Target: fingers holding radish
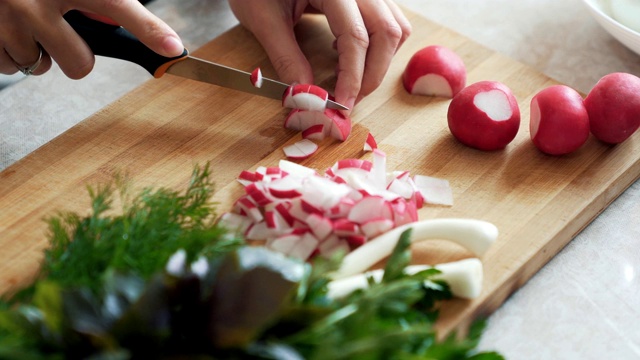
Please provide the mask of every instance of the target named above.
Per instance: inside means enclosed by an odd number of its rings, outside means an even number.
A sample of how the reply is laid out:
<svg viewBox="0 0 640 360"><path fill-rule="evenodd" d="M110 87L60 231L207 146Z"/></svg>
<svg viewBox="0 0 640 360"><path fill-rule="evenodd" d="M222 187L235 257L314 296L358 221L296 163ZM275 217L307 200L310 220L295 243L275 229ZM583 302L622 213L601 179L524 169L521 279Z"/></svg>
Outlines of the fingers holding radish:
<svg viewBox="0 0 640 360"><path fill-rule="evenodd" d="M464 88L454 97L449 105L447 116L449 129L455 138L465 145L481 150L490 151L505 148L515 137L519 129L520 121L520 110L516 99L511 90L504 84L494 81L480 81Z"/></svg>

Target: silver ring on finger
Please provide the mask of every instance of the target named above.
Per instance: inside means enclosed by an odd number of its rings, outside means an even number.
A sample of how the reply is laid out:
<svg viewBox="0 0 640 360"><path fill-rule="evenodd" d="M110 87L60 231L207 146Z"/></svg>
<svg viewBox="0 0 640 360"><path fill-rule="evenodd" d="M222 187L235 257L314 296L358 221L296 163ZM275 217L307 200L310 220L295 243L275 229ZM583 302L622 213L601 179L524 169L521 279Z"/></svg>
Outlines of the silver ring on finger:
<svg viewBox="0 0 640 360"><path fill-rule="evenodd" d="M34 71L38 68L42 61L43 54L43 50L41 46L38 44L39 53L38 58L32 65L23 66L14 61L14 63L18 70L26 76L32 75Z"/></svg>

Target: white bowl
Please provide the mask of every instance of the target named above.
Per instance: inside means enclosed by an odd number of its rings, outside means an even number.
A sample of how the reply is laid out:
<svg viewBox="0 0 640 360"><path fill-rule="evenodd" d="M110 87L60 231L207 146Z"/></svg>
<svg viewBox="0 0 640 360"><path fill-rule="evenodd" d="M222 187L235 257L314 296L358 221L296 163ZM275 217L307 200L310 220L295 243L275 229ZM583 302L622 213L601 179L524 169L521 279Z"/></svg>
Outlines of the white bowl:
<svg viewBox="0 0 640 360"><path fill-rule="evenodd" d="M635 31L615 20L612 14L608 0L583 0L591 14L600 25L615 38L627 47L636 53L640 55L640 32Z"/></svg>

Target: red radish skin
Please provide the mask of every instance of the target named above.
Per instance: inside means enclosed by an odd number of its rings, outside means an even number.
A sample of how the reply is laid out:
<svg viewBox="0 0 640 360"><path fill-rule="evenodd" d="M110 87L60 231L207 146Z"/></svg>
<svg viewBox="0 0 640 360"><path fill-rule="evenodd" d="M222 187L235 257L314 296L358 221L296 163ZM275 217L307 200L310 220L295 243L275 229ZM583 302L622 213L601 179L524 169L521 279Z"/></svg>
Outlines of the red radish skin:
<svg viewBox="0 0 640 360"><path fill-rule="evenodd" d="M588 139L590 127L588 114L581 95L573 89L564 85L554 85L541 90L532 98L530 106L530 137L533 143L541 152L551 155L564 155L578 150Z"/></svg>
<svg viewBox="0 0 640 360"><path fill-rule="evenodd" d="M415 53L409 61L403 73L402 77L404 88L411 94L417 95L438 96L448 98L452 98L464 88L466 84L466 68L462 59L453 51L445 47L436 45L432 45L424 48Z"/></svg>
<svg viewBox="0 0 640 360"><path fill-rule="evenodd" d="M259 167L254 171L243 171L239 177L249 184L243 186L246 194L237 199L231 211L223 214L219 220L222 226L242 232L248 240L263 242L266 246L290 256L306 260L318 255L328 257L339 251L348 252L368 242L372 237L381 235L399 226L418 221L418 210L425 202L417 203L420 192L432 192L435 187L425 185L425 181L417 181L421 186L413 185L413 177L406 171L386 172L385 154L376 149L373 162L361 159L346 159L338 161L321 175L313 169L282 159L277 167ZM389 190L392 183L403 183L401 196ZM379 184L372 179L381 178L382 173L386 180Z"/></svg>
<svg viewBox="0 0 640 360"><path fill-rule="evenodd" d="M630 137L640 126L640 78L634 75L626 73L611 73L601 78L586 96L584 103L589 116L591 133L598 139L604 143L613 144L621 143Z"/></svg>
<svg viewBox="0 0 640 360"><path fill-rule="evenodd" d="M373 151L373 150L378 148L377 143L374 137L371 133L368 133L367 137L364 144L363 149L365 151Z"/></svg>
<svg viewBox="0 0 640 360"><path fill-rule="evenodd" d="M263 78L262 73L260 68L259 67L255 69L254 69L250 75L250 80L253 86L259 88L262 86L263 82Z"/></svg>
<svg viewBox="0 0 640 360"><path fill-rule="evenodd" d="M467 146L485 151L491 151L505 148L516 137L520 123L520 110L516 99L511 90L504 84L494 81L481 81L468 86L459 92L450 102L447 115L449 128L454 137Z"/></svg>
<svg viewBox="0 0 640 360"><path fill-rule="evenodd" d="M326 108L326 103L329 97L328 92L321 87L309 84L296 84L288 87L283 96L283 102L282 100L283 107L314 111L324 111Z"/></svg>

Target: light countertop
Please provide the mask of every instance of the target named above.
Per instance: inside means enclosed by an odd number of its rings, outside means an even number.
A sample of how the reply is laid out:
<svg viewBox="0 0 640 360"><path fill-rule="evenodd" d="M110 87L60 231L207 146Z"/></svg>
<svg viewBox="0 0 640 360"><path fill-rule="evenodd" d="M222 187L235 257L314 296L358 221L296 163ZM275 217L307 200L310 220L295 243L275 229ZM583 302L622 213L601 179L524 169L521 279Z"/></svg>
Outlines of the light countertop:
<svg viewBox="0 0 640 360"><path fill-rule="evenodd" d="M636 182L615 201L489 318L489 324L481 343L481 349L498 351L510 359L640 359L640 180ZM546 75L585 93L605 74L620 71L640 75L640 56L627 49L604 31L589 15L581 0L398 0L403 6L464 35L485 46L531 66ZM0 76L0 171L149 79L149 75L135 65L98 57L93 73L79 81L67 79L56 67L42 77ZM225 0L155 0L147 6L177 30L188 48L195 49L237 24Z"/></svg>

